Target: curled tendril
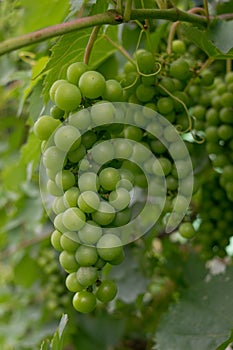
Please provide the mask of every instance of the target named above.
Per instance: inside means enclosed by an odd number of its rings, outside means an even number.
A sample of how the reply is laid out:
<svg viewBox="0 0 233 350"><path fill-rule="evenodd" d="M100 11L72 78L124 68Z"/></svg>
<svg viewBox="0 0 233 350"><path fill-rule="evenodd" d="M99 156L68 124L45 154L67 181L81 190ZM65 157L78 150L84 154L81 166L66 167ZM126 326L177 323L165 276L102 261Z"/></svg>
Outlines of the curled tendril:
<svg viewBox="0 0 233 350"><path fill-rule="evenodd" d="M139 78L139 76L138 74L132 84L129 85L123 88L125 90L126 90L136 85L137 82ZM125 80L123 78L123 80L121 82Z"/></svg>
<svg viewBox="0 0 233 350"><path fill-rule="evenodd" d="M158 86L163 90L172 98L178 102L183 106L188 119L189 124L188 128L183 131L183 133L186 133L191 131L192 129L192 119L189 112L187 107L183 101L177 97L173 95L173 94L160 84Z"/></svg>

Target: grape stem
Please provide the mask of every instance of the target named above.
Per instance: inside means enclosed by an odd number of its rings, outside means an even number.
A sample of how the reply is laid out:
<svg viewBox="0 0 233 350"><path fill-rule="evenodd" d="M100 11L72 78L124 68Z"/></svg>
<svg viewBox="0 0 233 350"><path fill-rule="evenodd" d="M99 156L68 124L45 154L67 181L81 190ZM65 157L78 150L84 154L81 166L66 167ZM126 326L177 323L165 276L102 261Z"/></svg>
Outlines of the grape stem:
<svg viewBox="0 0 233 350"><path fill-rule="evenodd" d="M87 44L84 54L84 63L88 64L92 50L93 47L96 40L98 36L99 31L101 27L102 26L95 26L92 31Z"/></svg>
<svg viewBox="0 0 233 350"><path fill-rule="evenodd" d="M8 39L0 43L0 55L2 55L26 46L41 42L48 39L72 32L77 30L105 24L114 25L120 24L124 21L123 14L114 10L109 10L107 12L77 19L67 22L48 27L16 37ZM180 10L176 8L162 10L158 9L131 9L131 20L159 19L163 19L173 21L183 21L206 27L207 23L206 16L197 15ZM233 19L233 13L220 15L216 18L227 20ZM216 17L210 16L210 21Z"/></svg>
<svg viewBox="0 0 233 350"><path fill-rule="evenodd" d="M125 22L129 22L131 18L132 2L132 0L127 0L126 3L124 11L124 20Z"/></svg>

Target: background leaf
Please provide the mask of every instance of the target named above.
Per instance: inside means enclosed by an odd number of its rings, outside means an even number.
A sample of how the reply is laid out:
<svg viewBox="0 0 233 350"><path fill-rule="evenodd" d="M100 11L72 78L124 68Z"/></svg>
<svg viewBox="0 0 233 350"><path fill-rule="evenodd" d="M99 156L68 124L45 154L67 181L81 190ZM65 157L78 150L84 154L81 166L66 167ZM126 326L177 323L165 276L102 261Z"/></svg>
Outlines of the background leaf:
<svg viewBox="0 0 233 350"><path fill-rule="evenodd" d="M233 21L227 21L219 20L214 23L214 25L210 27L209 34L212 41L219 50L225 54L227 54L233 47L233 34L232 36L233 30Z"/></svg>
<svg viewBox="0 0 233 350"><path fill-rule="evenodd" d="M170 350L174 349L185 350L214 350L220 344L228 338L233 324L233 316L232 312L233 306L232 292L233 284L233 270L232 268L225 274L212 277L209 281L205 280L200 281L192 285L183 295L180 301L177 305L173 305L160 324L156 336L156 350Z"/></svg>

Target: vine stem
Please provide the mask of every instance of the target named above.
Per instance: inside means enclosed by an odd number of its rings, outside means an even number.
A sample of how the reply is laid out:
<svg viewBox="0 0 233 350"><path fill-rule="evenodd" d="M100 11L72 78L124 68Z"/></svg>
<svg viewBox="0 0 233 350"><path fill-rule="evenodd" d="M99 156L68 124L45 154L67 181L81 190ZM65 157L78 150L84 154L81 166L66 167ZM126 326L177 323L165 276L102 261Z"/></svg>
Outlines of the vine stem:
<svg viewBox="0 0 233 350"><path fill-rule="evenodd" d="M98 36L99 31L101 27L102 26L95 26L93 29L86 47L84 54L84 63L88 64L90 57L92 49L96 40Z"/></svg>
<svg viewBox="0 0 233 350"><path fill-rule="evenodd" d="M124 13L124 20L125 22L129 22L131 18L132 2L132 0L127 0L126 3Z"/></svg>
<svg viewBox="0 0 233 350"><path fill-rule="evenodd" d="M203 2L204 4L205 13L206 15L207 23L209 26L210 21L209 10L208 4L208 0L204 0Z"/></svg>
<svg viewBox="0 0 233 350"><path fill-rule="evenodd" d="M0 43L0 56L7 53L21 48L30 45L77 30L106 24L115 25L122 23L124 20L123 15L115 10L109 10L109 11L91 16L80 18L67 22L48 27L17 37L8 39ZM158 9L131 9L131 20L159 19L163 19L175 22L176 21L180 21L187 22L206 27L207 23L206 16L197 15L180 10L176 8L162 10ZM233 19L233 13L216 16L217 18L228 20ZM209 20L216 19L212 15Z"/></svg>

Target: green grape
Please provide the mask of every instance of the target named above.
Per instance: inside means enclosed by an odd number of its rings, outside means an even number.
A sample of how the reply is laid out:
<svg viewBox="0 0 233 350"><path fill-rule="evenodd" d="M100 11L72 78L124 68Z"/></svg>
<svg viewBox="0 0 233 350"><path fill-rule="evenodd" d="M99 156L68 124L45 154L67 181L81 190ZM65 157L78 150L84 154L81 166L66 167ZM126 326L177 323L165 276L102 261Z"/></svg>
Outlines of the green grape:
<svg viewBox="0 0 233 350"><path fill-rule="evenodd" d="M103 96L103 98L109 101L116 102L124 101L123 100L123 90L120 83L118 81L111 79L106 81L106 85L105 90Z"/></svg>
<svg viewBox="0 0 233 350"><path fill-rule="evenodd" d="M88 131L82 135L82 145L87 149L91 148L93 144L97 141L97 135L92 131L90 130Z"/></svg>
<svg viewBox="0 0 233 350"><path fill-rule="evenodd" d="M70 125L64 125L66 126L61 126L56 132L54 136L54 140L55 144L60 150L65 152L72 151L76 149L80 146L81 142L81 135L78 129Z"/></svg>
<svg viewBox="0 0 233 350"><path fill-rule="evenodd" d="M175 197L172 202L172 205L174 209L177 213L181 213L186 212L188 208L188 203L189 205L188 201L185 196L181 195L179 195Z"/></svg>
<svg viewBox="0 0 233 350"><path fill-rule="evenodd" d="M97 193L92 191L85 191L81 193L78 199L78 205L80 209L84 212L88 213L92 213L97 210L98 210L100 203L100 199Z"/></svg>
<svg viewBox="0 0 233 350"><path fill-rule="evenodd" d="M60 121L55 119L50 116L48 116L44 115L44 116L39 117L35 123L33 129L35 136L41 140L48 140L52 134L60 124Z"/></svg>
<svg viewBox="0 0 233 350"><path fill-rule="evenodd" d="M52 171L57 172L59 171L64 167L66 162L65 153L63 152L55 146L50 146L52 147L47 148L44 153L43 156L43 163L46 168L49 169L54 170Z"/></svg>
<svg viewBox="0 0 233 350"><path fill-rule="evenodd" d="M170 173L172 169L172 165L169 159L167 158L162 157L157 159L156 159L153 164L152 169L155 175L156 174L158 176L166 176Z"/></svg>
<svg viewBox="0 0 233 350"><path fill-rule="evenodd" d="M100 238L102 235L102 228L97 224L93 221L89 220L88 219L85 225L78 233L80 241L84 244L91 245L95 244Z"/></svg>
<svg viewBox="0 0 233 350"><path fill-rule="evenodd" d="M217 142L219 138L218 129L216 126L208 126L205 131L206 136L206 140L209 142Z"/></svg>
<svg viewBox="0 0 233 350"><path fill-rule="evenodd" d="M137 163L135 164L141 165L150 158L151 154L148 150L149 147L148 146L146 143L135 143L133 147L133 152L130 158L131 161Z"/></svg>
<svg viewBox="0 0 233 350"><path fill-rule="evenodd" d="M67 112L73 111L77 109L80 105L81 101L81 94L80 89L76 86L70 83L66 82L67 83L60 84L57 88L55 92L54 99L54 101L59 108Z"/></svg>
<svg viewBox="0 0 233 350"><path fill-rule="evenodd" d="M78 179L78 186L81 192L90 191L97 192L99 189L100 184L99 183L99 179L97 174L93 172L86 172L82 174L81 174Z"/></svg>
<svg viewBox="0 0 233 350"><path fill-rule="evenodd" d="M176 91L175 90L175 86L174 82L172 78L168 77L165 76L164 78L163 76L158 86L157 87L159 93L164 96L167 96L167 92L162 88L164 88L170 92Z"/></svg>
<svg viewBox="0 0 233 350"><path fill-rule="evenodd" d="M83 109L73 113L69 114L69 118L68 119L69 125L73 126L83 131L83 130L87 130L91 123L91 118L90 113L88 109Z"/></svg>
<svg viewBox="0 0 233 350"><path fill-rule="evenodd" d="M59 196L61 197L56 197L53 202L52 207L53 210L55 214L58 214L64 212L66 210L66 206L64 205L63 196Z"/></svg>
<svg viewBox="0 0 233 350"><path fill-rule="evenodd" d="M126 208L130 203L130 195L128 191L124 188L117 188L116 190L111 192L109 196L109 203L117 210L122 210Z"/></svg>
<svg viewBox="0 0 233 350"><path fill-rule="evenodd" d="M60 214L57 214L54 220L54 226L58 231L62 232L62 233L67 231L67 229L64 225L63 222L62 218L63 220L63 213L58 213Z"/></svg>
<svg viewBox="0 0 233 350"><path fill-rule="evenodd" d="M52 234L51 237L51 243L54 248L58 251L61 252L63 249L60 243L60 239L62 235L63 234L59 231L55 229Z"/></svg>
<svg viewBox="0 0 233 350"><path fill-rule="evenodd" d="M61 237L60 240L60 244L63 249L69 252L75 252L78 248L80 244L79 243L78 234L75 232L64 232Z"/></svg>
<svg viewBox="0 0 233 350"><path fill-rule="evenodd" d="M83 245L81 245L77 250L75 254L75 257L80 266L90 266L94 265L97 261L98 260L98 256L96 248L94 247Z"/></svg>
<svg viewBox="0 0 233 350"><path fill-rule="evenodd" d="M233 124L232 111L232 109L230 108L225 108L227 107L223 108L219 111L219 117L218 122L219 120L219 119L224 123L226 123ZM217 123L216 125L218 125ZM217 114L217 111L216 112Z"/></svg>
<svg viewBox="0 0 233 350"><path fill-rule="evenodd" d="M95 267L90 266L87 266L83 267L79 267L77 271L76 278L77 276L77 281L85 288L92 285L94 283L95 283L98 277L97 268Z"/></svg>
<svg viewBox="0 0 233 350"><path fill-rule="evenodd" d="M55 119L62 119L64 116L64 111L59 108L55 105L52 108L51 106L50 113L51 117L53 117Z"/></svg>
<svg viewBox="0 0 233 350"><path fill-rule="evenodd" d="M141 73L148 74L153 72L154 70L155 65L155 61L152 53L148 51L144 50L139 50L135 53L135 57L137 62L138 68Z"/></svg>
<svg viewBox="0 0 233 350"><path fill-rule="evenodd" d="M132 153L133 149L131 142L127 140L119 139L115 139L114 142L115 159L116 158L121 158L125 159L129 158Z"/></svg>
<svg viewBox="0 0 233 350"><path fill-rule="evenodd" d="M109 142L102 142L92 148L91 153L93 160L98 164L102 164L108 161L110 161L115 158L114 146Z"/></svg>
<svg viewBox="0 0 233 350"><path fill-rule="evenodd" d="M58 187L65 191L74 186L76 181L74 174L71 171L67 170L63 170L60 172L58 172L55 178L55 182Z"/></svg>
<svg viewBox="0 0 233 350"><path fill-rule="evenodd" d="M179 233L180 233L182 237L186 238L190 238L194 237L196 233L194 228L192 224L193 223L188 222L184 222L180 224L179 229Z"/></svg>
<svg viewBox="0 0 233 350"><path fill-rule="evenodd" d="M125 225L130 222L132 214L132 212L131 208L128 207L123 210L117 212L114 219L111 224L112 226L116 227L120 227L124 225Z"/></svg>
<svg viewBox="0 0 233 350"><path fill-rule="evenodd" d="M99 181L101 186L106 190L110 190L110 191L115 189L117 184L121 177L119 172L117 169L110 167L103 169L99 174Z"/></svg>
<svg viewBox="0 0 233 350"><path fill-rule="evenodd" d="M218 134L219 138L225 141L226 141L232 138L233 134L233 127L229 125L225 124L221 124L223 125L219 126L218 130Z"/></svg>
<svg viewBox="0 0 233 350"><path fill-rule="evenodd" d="M233 93L227 92L225 92L221 97L221 102L223 107L233 107Z"/></svg>
<svg viewBox="0 0 233 350"><path fill-rule="evenodd" d="M208 70L204 70L200 75L201 80L201 84L205 86L211 86L214 82L214 73L212 71Z"/></svg>
<svg viewBox="0 0 233 350"><path fill-rule="evenodd" d="M103 95L105 91L106 85L105 79L101 73L94 71L87 71L82 74L79 80L79 87L83 96L90 99L95 99Z"/></svg>
<svg viewBox="0 0 233 350"><path fill-rule="evenodd" d="M128 126L124 128L124 137L130 139L140 142L138 141L141 141L143 135L143 131L139 128L135 126Z"/></svg>
<svg viewBox="0 0 233 350"><path fill-rule="evenodd" d="M82 143L78 148L72 151L69 151L67 157L69 161L73 163L77 163L85 157L86 153L86 149Z"/></svg>
<svg viewBox="0 0 233 350"><path fill-rule="evenodd" d="M60 264L65 271L68 272L68 273L77 271L77 270L79 266L73 254L73 252L69 252L64 250L60 253L59 258L59 260Z"/></svg>
<svg viewBox="0 0 233 350"><path fill-rule="evenodd" d="M157 104L158 108L158 111L162 114L167 114L173 111L174 107L173 99L170 97L162 97L158 100Z"/></svg>
<svg viewBox="0 0 233 350"><path fill-rule="evenodd" d="M146 102L148 102L152 100L155 93L155 91L154 87L145 85L143 84L141 84L137 87L136 92L136 96L138 100L145 103Z"/></svg>
<svg viewBox="0 0 233 350"><path fill-rule="evenodd" d="M55 94L58 87L62 85L67 83L67 81L63 79L62 79L55 81L52 85L49 91L50 97L50 98L54 103L55 99Z"/></svg>
<svg viewBox="0 0 233 350"><path fill-rule="evenodd" d="M102 236L97 243L97 250L100 257L102 259L111 263L111 261L118 259L118 257L122 255L122 243L120 239L120 238L113 234L109 233L107 233Z"/></svg>
<svg viewBox="0 0 233 350"><path fill-rule="evenodd" d="M63 214L62 221L67 230L72 231L77 231L81 229L85 224L86 218L85 214L79 208L75 207L70 207L72 208L68 208Z"/></svg>
<svg viewBox="0 0 233 350"><path fill-rule="evenodd" d="M117 293L117 287L115 282L111 280L104 280L106 281L102 281L102 282L98 288L96 294L97 299L104 303L107 303L113 300L115 297Z"/></svg>
<svg viewBox="0 0 233 350"><path fill-rule="evenodd" d="M66 278L66 279L65 283L68 290L75 293L83 290L83 286L77 281L77 273L75 272L71 272Z"/></svg>
<svg viewBox="0 0 233 350"><path fill-rule="evenodd" d="M47 189L48 193L52 195L52 196L56 196L58 197L63 195L63 190L59 187L57 185L54 181L50 180L48 180L47 185Z"/></svg>
<svg viewBox="0 0 233 350"><path fill-rule="evenodd" d="M100 101L100 102L93 105L91 109L91 118L94 124L98 126L101 125L101 126L104 124L110 124L114 122L115 114L115 108L112 103L104 101Z"/></svg>
<svg viewBox="0 0 233 350"><path fill-rule="evenodd" d="M182 55L183 54L186 52L186 46L184 42L181 40L177 39L172 41L172 52Z"/></svg>
<svg viewBox="0 0 233 350"><path fill-rule="evenodd" d="M98 224L102 226L106 226L110 224L114 219L115 215L115 210L113 206L106 202L101 201L99 206L98 210L93 213L92 214L92 220L96 222Z"/></svg>
<svg viewBox="0 0 233 350"><path fill-rule="evenodd" d="M63 201L66 208L78 206L77 205L78 198L80 194L80 190L76 187L72 187L65 191L65 192L63 196Z"/></svg>
<svg viewBox="0 0 233 350"><path fill-rule="evenodd" d="M89 313L93 311L95 309L96 305L96 298L91 292L85 291L80 291L75 294L73 298L73 305L75 309L79 312L84 313Z"/></svg>
<svg viewBox="0 0 233 350"><path fill-rule="evenodd" d="M75 85L78 85L81 75L89 69L88 65L83 62L76 62L69 65L69 66L67 70L67 78L69 82Z"/></svg>
<svg viewBox="0 0 233 350"><path fill-rule="evenodd" d="M206 108L204 106L198 105L194 105L196 106L192 107L192 112L193 116L199 120L204 120L206 113Z"/></svg>
<svg viewBox="0 0 233 350"><path fill-rule="evenodd" d="M170 72L171 76L180 80L186 80L189 75L189 65L187 61L181 58L179 58L171 63L170 68Z"/></svg>

